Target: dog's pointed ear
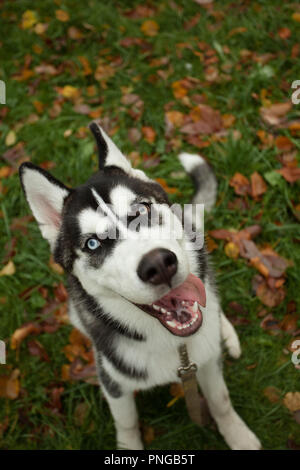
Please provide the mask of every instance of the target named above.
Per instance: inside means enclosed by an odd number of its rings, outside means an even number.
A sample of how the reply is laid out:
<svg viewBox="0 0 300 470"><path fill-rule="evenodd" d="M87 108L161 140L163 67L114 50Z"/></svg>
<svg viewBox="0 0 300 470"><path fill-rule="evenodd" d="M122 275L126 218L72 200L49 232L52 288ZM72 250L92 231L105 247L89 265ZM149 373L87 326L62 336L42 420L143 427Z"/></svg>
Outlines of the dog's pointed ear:
<svg viewBox="0 0 300 470"><path fill-rule="evenodd" d="M89 124L89 127L96 140L98 152L99 168L100 170L107 166L115 166L120 168L127 173L131 173L131 164L101 127L95 120Z"/></svg>
<svg viewBox="0 0 300 470"><path fill-rule="evenodd" d="M62 212L65 198L73 191L65 186L46 171L37 166L29 162L25 162L20 167L19 171L22 187L33 214L37 221L43 236L50 244L51 248L54 248L55 242L59 233L62 219Z"/></svg>

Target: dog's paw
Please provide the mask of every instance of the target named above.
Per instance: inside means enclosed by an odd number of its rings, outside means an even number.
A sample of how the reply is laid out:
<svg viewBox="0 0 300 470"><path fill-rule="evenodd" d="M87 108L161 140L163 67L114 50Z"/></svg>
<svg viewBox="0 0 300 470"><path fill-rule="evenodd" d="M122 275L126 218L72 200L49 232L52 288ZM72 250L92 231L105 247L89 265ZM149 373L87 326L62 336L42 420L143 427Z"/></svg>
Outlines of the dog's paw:
<svg viewBox="0 0 300 470"><path fill-rule="evenodd" d="M124 430L118 430L117 435L117 448L120 450L143 450L144 448L141 438L139 429L137 428L132 428L134 429Z"/></svg>
<svg viewBox="0 0 300 470"><path fill-rule="evenodd" d="M225 339L225 344L229 354L232 358L237 359L240 357L242 352L239 340L236 334L235 335L231 335L229 338Z"/></svg>
<svg viewBox="0 0 300 470"><path fill-rule="evenodd" d="M259 440L256 436L248 427L234 410L225 418L223 423L220 423L219 429L229 447L233 450L261 450L261 444Z"/></svg>

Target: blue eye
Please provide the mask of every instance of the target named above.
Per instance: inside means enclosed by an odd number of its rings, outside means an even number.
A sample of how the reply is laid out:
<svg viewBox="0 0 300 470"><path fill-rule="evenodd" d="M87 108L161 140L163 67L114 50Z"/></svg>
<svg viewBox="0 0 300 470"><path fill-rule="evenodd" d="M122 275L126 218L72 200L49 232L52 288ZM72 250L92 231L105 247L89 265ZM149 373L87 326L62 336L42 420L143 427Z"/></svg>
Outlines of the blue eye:
<svg viewBox="0 0 300 470"><path fill-rule="evenodd" d="M86 247L90 250L96 250L100 245L100 243L98 239L94 238L89 238L91 239L88 239L86 243Z"/></svg>

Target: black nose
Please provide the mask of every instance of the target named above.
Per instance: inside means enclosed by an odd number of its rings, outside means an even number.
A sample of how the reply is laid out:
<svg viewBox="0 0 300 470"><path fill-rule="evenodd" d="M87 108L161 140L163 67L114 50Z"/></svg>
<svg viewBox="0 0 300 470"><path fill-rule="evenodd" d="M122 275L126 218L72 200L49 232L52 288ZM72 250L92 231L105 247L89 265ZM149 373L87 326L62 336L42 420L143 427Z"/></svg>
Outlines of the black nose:
<svg viewBox="0 0 300 470"><path fill-rule="evenodd" d="M176 255L172 251L162 248L157 248L144 255L138 266L137 273L141 280L145 282L148 282L154 285L166 284L171 287L171 280L177 271L177 264L178 264Z"/></svg>

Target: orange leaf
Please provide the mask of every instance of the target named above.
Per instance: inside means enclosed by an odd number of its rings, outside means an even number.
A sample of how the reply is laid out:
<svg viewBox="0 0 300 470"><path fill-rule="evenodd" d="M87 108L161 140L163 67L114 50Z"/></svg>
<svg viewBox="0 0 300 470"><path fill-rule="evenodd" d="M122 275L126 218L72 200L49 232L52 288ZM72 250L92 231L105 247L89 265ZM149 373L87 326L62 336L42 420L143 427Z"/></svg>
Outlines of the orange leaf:
<svg viewBox="0 0 300 470"><path fill-rule="evenodd" d="M243 33L247 31L247 28L245 27L237 27L233 29L228 33L228 37L231 37L237 34Z"/></svg>
<svg viewBox="0 0 300 470"><path fill-rule="evenodd" d="M174 111L170 111L166 112L166 117L168 121L176 127L178 127L182 126L184 119L184 115L183 113L179 111L173 110Z"/></svg>
<svg viewBox="0 0 300 470"><path fill-rule="evenodd" d="M229 185L234 188L236 194L241 195L245 195L249 193L250 189L250 184L248 178L241 174L242 173L236 172L229 182Z"/></svg>
<svg viewBox="0 0 300 470"><path fill-rule="evenodd" d="M179 193L179 190L176 188L169 187L165 179L161 178L156 178L156 181L163 187L166 192L170 194L174 194Z"/></svg>
<svg viewBox="0 0 300 470"><path fill-rule="evenodd" d="M146 36L150 36L150 37L154 36L158 34L159 26L156 21L152 20L147 20L142 24L141 29L141 30Z"/></svg>
<svg viewBox="0 0 300 470"><path fill-rule="evenodd" d="M90 75L92 72L92 70L89 62L87 58L83 56L79 56L78 59L82 65L83 67L83 71L84 75ZM87 89L89 96L94 96L89 94L92 91L94 95L96 92L95 86L92 85L87 88Z"/></svg>
<svg viewBox="0 0 300 470"><path fill-rule="evenodd" d="M70 18L68 12L67 12L63 10L59 9L60 10L56 10L55 13L57 19L62 22L66 22L69 21Z"/></svg>
<svg viewBox="0 0 300 470"><path fill-rule="evenodd" d="M251 176L251 194L253 198L257 198L257 197L262 195L263 194L267 191L267 186L260 174L258 172L254 172Z"/></svg>
<svg viewBox="0 0 300 470"><path fill-rule="evenodd" d="M292 150L294 146L293 142L287 137L285 136L278 136L277 138L276 136L275 143L276 145L279 150L288 151Z"/></svg>
<svg viewBox="0 0 300 470"><path fill-rule="evenodd" d="M292 14L292 19L297 22L300 22L300 13L296 12Z"/></svg>
<svg viewBox="0 0 300 470"><path fill-rule="evenodd" d="M144 138L148 143L152 144L155 140L156 136L156 132L155 131L152 127L148 126L143 126L142 128L142 132L144 136Z"/></svg>
<svg viewBox="0 0 300 470"><path fill-rule="evenodd" d="M19 394L20 390L20 385L18 377L19 377L20 373L19 369L15 369L11 374L10 376L0 376L0 397L4 398L8 398L12 400L17 398Z"/></svg>
<svg viewBox="0 0 300 470"><path fill-rule="evenodd" d="M293 183L299 180L300 178L300 168L296 167L284 167L276 171L279 173L290 183Z"/></svg>
<svg viewBox="0 0 300 470"><path fill-rule="evenodd" d="M17 329L16 329L11 338L11 349L15 350L19 347L22 342L28 335L33 334L31 333L36 334L40 333L41 330L39 326L32 322L31 322L24 325Z"/></svg>
<svg viewBox="0 0 300 470"><path fill-rule="evenodd" d="M278 29L278 34L281 39L287 39L291 36L291 32L289 28L285 27Z"/></svg>
<svg viewBox="0 0 300 470"><path fill-rule="evenodd" d="M263 391L264 396L272 403L278 403L280 400L280 390L273 386L267 386Z"/></svg>
<svg viewBox="0 0 300 470"><path fill-rule="evenodd" d="M174 82L173 81L172 86L173 94L176 99L178 99L182 98L187 95L188 89L183 85L181 80L175 82Z"/></svg>
<svg viewBox="0 0 300 470"><path fill-rule="evenodd" d="M83 36L82 32L76 27L74 26L72 26L68 28L68 35L70 39L75 39L73 40L81 39Z"/></svg>

